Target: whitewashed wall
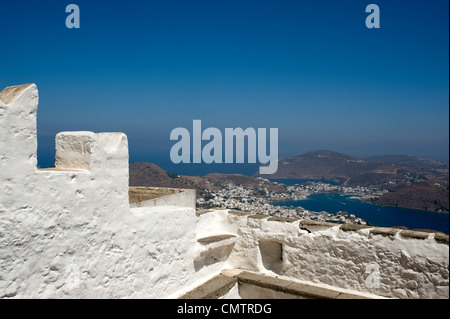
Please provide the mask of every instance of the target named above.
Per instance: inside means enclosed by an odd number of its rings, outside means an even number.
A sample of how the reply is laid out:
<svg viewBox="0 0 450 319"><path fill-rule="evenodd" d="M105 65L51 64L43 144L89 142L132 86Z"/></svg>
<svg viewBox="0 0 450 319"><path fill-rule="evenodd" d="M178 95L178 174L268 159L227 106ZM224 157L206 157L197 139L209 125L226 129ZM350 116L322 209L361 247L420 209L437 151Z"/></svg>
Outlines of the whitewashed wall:
<svg viewBox="0 0 450 319"><path fill-rule="evenodd" d="M237 240L224 268L235 268L284 276L310 282L393 298L449 298L449 257L448 236L442 236L442 241L434 238L434 234L417 233L386 228L371 228L359 229L352 226L328 225L322 226L302 225L300 220L281 219L232 213L225 210L220 210L199 215L198 231L208 237L217 234L236 234Z"/></svg>
<svg viewBox="0 0 450 319"><path fill-rule="evenodd" d="M56 136L56 170L37 170L36 116L38 101L38 92L36 86L32 84L16 87L10 87L0 93L0 297L33 298L127 298L161 298L174 293L194 278L193 251L195 244L195 212L193 208L172 207L138 208L130 210L128 200L128 147L126 135L119 133L63 132Z"/></svg>

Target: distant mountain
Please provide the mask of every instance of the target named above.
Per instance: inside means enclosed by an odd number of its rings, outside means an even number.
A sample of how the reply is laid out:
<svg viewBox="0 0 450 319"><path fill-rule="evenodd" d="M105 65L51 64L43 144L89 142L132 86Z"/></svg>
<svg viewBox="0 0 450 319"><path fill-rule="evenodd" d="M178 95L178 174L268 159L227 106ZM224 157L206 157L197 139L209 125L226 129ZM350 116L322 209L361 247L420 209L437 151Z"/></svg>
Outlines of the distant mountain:
<svg viewBox="0 0 450 319"><path fill-rule="evenodd" d="M240 174L230 174L212 173L205 176L187 176L174 174L166 171L153 163L139 162L137 163L130 163L129 168L129 186L154 187L185 188L186 189L196 189L197 193L197 197L202 197L208 191L219 191L226 185L230 184L254 188L263 183L267 184L266 188L270 190L275 190L280 192L283 188L279 185L267 182L262 182L254 177Z"/></svg>
<svg viewBox="0 0 450 319"><path fill-rule="evenodd" d="M367 201L378 205L400 207L432 211L449 212L449 194L448 183L447 186L437 183L422 181L424 182L418 182L407 184L399 184L395 189L378 198L367 199Z"/></svg>
<svg viewBox="0 0 450 319"><path fill-rule="evenodd" d="M287 157L279 159L278 166L278 171L269 177L275 179L323 179L343 182L349 178L360 174L367 171L376 166L376 165L360 159L347 155L327 150L318 150L297 156Z"/></svg>
<svg viewBox="0 0 450 319"><path fill-rule="evenodd" d="M430 159L427 159L415 156L409 155L386 155L382 156L374 156L363 159L369 162L381 164L384 163L396 163L394 164L426 169L449 169L449 162L443 162Z"/></svg>
<svg viewBox="0 0 450 319"><path fill-rule="evenodd" d="M301 155L283 158L279 159L277 172L269 177L273 179L320 179L331 180L349 185L371 186L401 182L408 182L432 180L441 180L448 175L448 163L440 162L407 155L398 155L376 156L362 159L339 153L327 150L318 150Z"/></svg>
<svg viewBox="0 0 450 319"><path fill-rule="evenodd" d="M139 162L137 163L130 163L129 170L129 186L156 187L189 188L193 189L199 187L204 188L208 188L206 184L210 184L214 185L216 183L225 184L229 183L237 185L247 186L251 187L257 184L255 177L238 174L231 174L211 173L205 176L188 176L180 175L168 172L155 164L143 162Z"/></svg>
<svg viewBox="0 0 450 319"><path fill-rule="evenodd" d="M384 155L382 156L376 156L366 157L365 160L370 162L377 163L409 163L419 158L409 155Z"/></svg>
<svg viewBox="0 0 450 319"><path fill-rule="evenodd" d="M129 182L130 186L160 187L183 188L187 188L185 182L175 177L179 175L169 173L157 165L152 163L139 162L137 163L130 163L129 168Z"/></svg>
<svg viewBox="0 0 450 319"><path fill-rule="evenodd" d="M279 159L278 171L268 178L275 179L321 179L335 181L344 186L355 186L374 187L389 190L389 193L370 201L376 204L445 212L449 212L449 162L443 162L406 155L397 155L375 156L362 159L327 150L319 150L297 156L287 157Z"/></svg>

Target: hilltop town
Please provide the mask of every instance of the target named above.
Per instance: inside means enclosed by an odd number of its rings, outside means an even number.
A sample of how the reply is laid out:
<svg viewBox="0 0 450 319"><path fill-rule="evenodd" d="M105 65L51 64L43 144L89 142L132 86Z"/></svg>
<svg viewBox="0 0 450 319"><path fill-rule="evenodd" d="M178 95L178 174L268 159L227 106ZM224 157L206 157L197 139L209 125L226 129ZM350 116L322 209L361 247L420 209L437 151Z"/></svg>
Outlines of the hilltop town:
<svg viewBox="0 0 450 319"><path fill-rule="evenodd" d="M315 212L307 210L301 207L287 207L277 206L273 204L277 202L301 200L306 199L308 195L315 193L322 193L326 192L341 193L354 196L356 198L367 198L379 196L385 191L372 188L367 188L358 186L354 187L343 187L320 182L310 182L293 185L287 185L276 183L260 177L257 178L258 184L253 187L242 186L229 183L222 185L218 185L221 189L217 191L210 191L204 196L196 200L198 208L225 208L239 210L257 214L263 214L272 216L297 218L331 222L345 223L367 225L366 221L346 212L340 212L336 214L331 214L327 212ZM276 189L270 188L274 185L281 187L282 191Z"/></svg>

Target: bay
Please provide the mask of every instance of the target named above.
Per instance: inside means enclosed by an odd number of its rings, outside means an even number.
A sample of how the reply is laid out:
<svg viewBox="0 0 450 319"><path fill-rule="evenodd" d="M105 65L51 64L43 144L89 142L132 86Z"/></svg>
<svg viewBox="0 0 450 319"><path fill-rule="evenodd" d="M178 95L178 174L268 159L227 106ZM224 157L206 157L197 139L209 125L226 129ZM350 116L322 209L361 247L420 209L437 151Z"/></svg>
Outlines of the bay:
<svg viewBox="0 0 450 319"><path fill-rule="evenodd" d="M363 202L359 199L349 198L352 196L333 193L316 193L310 195L307 199L303 200L272 203L272 205L301 207L307 210L318 212L324 211L329 213L334 214L340 211L345 211L356 216L364 219L372 225L381 227L404 226L410 229L429 229L449 234L449 215L421 210L410 209L397 207L380 206Z"/></svg>

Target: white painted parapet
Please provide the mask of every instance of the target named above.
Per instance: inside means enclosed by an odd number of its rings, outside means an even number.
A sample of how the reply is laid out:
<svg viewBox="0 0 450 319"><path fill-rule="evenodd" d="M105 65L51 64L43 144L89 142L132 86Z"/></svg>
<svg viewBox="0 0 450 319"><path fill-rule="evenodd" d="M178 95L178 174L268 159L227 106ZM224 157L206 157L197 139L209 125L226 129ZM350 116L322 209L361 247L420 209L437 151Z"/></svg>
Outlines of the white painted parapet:
<svg viewBox="0 0 450 319"><path fill-rule="evenodd" d="M391 298L449 298L449 258L448 235L387 228L370 227L347 224L340 224L256 215L252 215L244 212L223 210L198 211L197 235L198 241L203 244L203 256L201 260L203 267L211 267L213 260L226 270L235 268L297 280L362 293ZM230 244L232 237L234 242Z"/></svg>
<svg viewBox="0 0 450 319"><path fill-rule="evenodd" d="M0 92L0 298L162 298L175 292L194 278L193 248L196 244L195 233L195 209L173 206L130 209L128 197L128 148L127 137L121 133L63 132L56 136L56 151L55 168L41 170L37 168L37 144L36 117L38 102L38 91L34 84L6 88Z"/></svg>
<svg viewBox="0 0 450 319"><path fill-rule="evenodd" d="M13 87L9 87L0 92L0 158L0 173L3 178L15 178L18 169L25 174L36 171L37 162L36 151L37 147L36 124L36 119L38 99L37 87L33 84L30 84Z"/></svg>

